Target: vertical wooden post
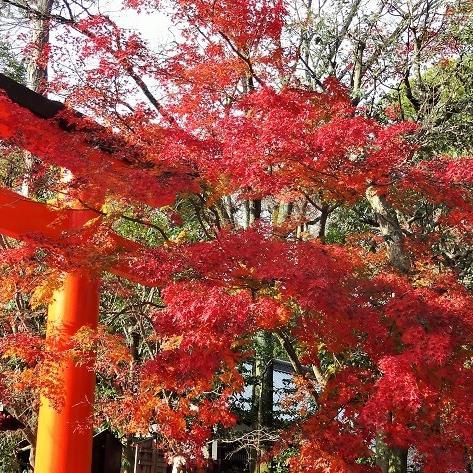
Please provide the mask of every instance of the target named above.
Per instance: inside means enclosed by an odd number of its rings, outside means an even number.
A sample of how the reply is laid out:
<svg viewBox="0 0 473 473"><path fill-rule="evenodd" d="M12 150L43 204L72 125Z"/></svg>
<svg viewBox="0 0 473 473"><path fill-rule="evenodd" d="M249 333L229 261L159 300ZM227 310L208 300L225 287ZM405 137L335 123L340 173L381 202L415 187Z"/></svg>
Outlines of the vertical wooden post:
<svg viewBox="0 0 473 473"><path fill-rule="evenodd" d="M42 398L39 412L35 466L35 473L90 473L91 469L93 428L92 421L95 384L95 375L90 366L77 364L71 359L66 359L60 367L60 382L63 387L64 404L58 410L51 406L47 398ZM98 321L98 307L99 303L98 282L95 276L83 269L66 274L63 287L56 292L48 311L48 335L60 333L63 342L59 342L59 350L66 347L68 337L72 336L84 325L95 329Z"/></svg>

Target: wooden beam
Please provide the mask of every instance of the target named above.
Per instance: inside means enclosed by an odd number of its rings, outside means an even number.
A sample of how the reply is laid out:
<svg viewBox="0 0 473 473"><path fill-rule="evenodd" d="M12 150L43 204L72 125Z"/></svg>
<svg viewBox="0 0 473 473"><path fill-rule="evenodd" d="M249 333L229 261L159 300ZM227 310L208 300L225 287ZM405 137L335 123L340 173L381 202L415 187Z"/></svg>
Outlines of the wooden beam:
<svg viewBox="0 0 473 473"><path fill-rule="evenodd" d="M130 143L118 135L59 102L53 101L34 92L0 73L0 139L30 152L47 163L68 169L81 181L83 189L93 195L109 193L125 197L130 200L142 202L154 207L158 207L171 204L174 200L176 192L195 191L199 189L193 173L190 169L168 167L154 161L143 147Z"/></svg>
<svg viewBox="0 0 473 473"><path fill-rule="evenodd" d="M47 243L52 246L57 246L59 250L76 244L77 236L81 234L81 246L77 247L77 251L92 247L97 244L94 239L103 217L100 213L87 209L58 209L46 204L34 201L24 197L8 189L0 187L0 233L18 240L32 242L39 247ZM136 273L132 264L128 264L126 260L131 256L138 256L146 247L122 237L110 229L106 235L108 250L110 257L107 265L96 270L101 269L143 285L152 287L158 285L152 274L145 275ZM84 261L84 267L88 263Z"/></svg>

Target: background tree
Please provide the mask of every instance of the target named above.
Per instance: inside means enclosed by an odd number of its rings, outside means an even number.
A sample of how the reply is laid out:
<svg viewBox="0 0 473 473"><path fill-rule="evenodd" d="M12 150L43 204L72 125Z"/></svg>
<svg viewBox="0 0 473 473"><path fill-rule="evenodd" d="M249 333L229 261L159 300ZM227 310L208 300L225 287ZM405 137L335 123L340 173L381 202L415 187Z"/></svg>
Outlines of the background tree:
<svg viewBox="0 0 473 473"><path fill-rule="evenodd" d="M94 345L98 352L99 394L97 420L129 434L148 431L149 423L158 423L160 441L166 450L198 462L198 450L220 424L220 433L236 421L228 410L233 394L243 388L241 364L254 358L254 340L260 340L258 357L257 424L271 424L266 378L275 340L294 368L296 390L291 397L298 414L289 428L281 429L278 447L270 456L292 449L291 471L368 471L380 456L383 470L404 471L409 446L427 471L459 469L469 461L472 427L469 413L471 340L470 297L459 281L468 282L470 250L465 248L471 233L471 158L459 156L469 152L468 141L462 139L469 125L468 97L470 12L464 2L342 2L284 3L180 1L167 5L178 35L171 44L155 47L89 5L60 1L48 15L29 3L2 0L5 4L56 29L51 49L52 91L114 130L125 142L123 158L150 179L139 179L131 171L127 182L116 182L108 173L78 166L81 156L59 157L53 149L41 150L45 170L52 164L72 168L76 174L70 183L47 180L47 194L68 192L75 196L82 187L94 185L108 191L105 205L98 208L105 225L150 247L128 262L157 289L145 289L112 277L105 279L101 319L108 327L97 334L82 333L77 347ZM53 273L46 288L34 279L46 266L63 270L68 263L27 245L27 251L6 251L4 286L27 285L26 293L39 295L37 326L26 325L24 342L5 325L4 359L21 358L14 371L19 376L44 369L47 359L19 349L40 345L44 306L57 275ZM44 384L14 385L11 370L4 369L11 393L37 393ZM154 1L125 1L127 7L152 12L160 8ZM15 263L28 273L15 278Z"/></svg>

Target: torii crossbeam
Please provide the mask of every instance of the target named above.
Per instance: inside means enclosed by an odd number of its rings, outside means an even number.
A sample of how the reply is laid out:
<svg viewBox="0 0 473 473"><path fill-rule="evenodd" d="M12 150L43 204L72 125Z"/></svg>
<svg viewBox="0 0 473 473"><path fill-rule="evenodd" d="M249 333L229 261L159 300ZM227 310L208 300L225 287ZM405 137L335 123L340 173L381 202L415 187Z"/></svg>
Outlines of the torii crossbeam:
<svg viewBox="0 0 473 473"><path fill-rule="evenodd" d="M63 386L64 403L59 410L52 407L46 398L41 399L38 423L35 468L35 473L91 473L93 427L92 423L95 383L95 375L88 364L77 365L72 359L67 359L60 368L60 380ZM94 159L99 165L100 171L120 180L129 173L141 173L140 176L152 183L151 176L144 171L123 161L115 150L122 152L124 144L112 141L84 142L84 127L90 127L90 121L77 132L77 123L69 123L61 116L64 106L35 93L0 74L0 140L14 140L16 136L21 135L20 145L41 157L42 148L27 138L29 133L54 131L59 137L50 146L58 146L61 139L65 150L72 152L67 146L68 135L72 145L92 149L87 159ZM85 246L100 224L102 216L99 212L83 208L59 209L25 198L6 188L0 188L0 233L21 240L37 241L39 247L43 238L63 246L69 235L81 232ZM56 292L48 310L47 337L60 332L58 349L65 348L67 339L84 326L96 329L98 321L100 271L104 269L143 284L152 285L152 282L139 278L124 264L117 260L107 267L93 270L81 267L66 274L61 289ZM139 251L139 245L110 232L109 236L115 248L125 253ZM67 159L58 164L80 173L90 164L79 158L70 160L72 164L69 168ZM137 197L144 202L152 203L154 199L151 192ZM103 130L97 124L92 131L99 134ZM133 163L136 164L136 150L132 149ZM81 122L81 115L75 114L75 120ZM20 121L19 113L23 114Z"/></svg>

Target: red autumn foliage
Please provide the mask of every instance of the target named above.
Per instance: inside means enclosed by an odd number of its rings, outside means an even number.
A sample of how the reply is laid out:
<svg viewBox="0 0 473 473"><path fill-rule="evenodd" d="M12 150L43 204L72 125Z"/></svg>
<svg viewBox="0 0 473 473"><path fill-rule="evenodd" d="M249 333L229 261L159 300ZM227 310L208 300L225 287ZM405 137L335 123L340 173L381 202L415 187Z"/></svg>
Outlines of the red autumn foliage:
<svg viewBox="0 0 473 473"><path fill-rule="evenodd" d="M43 120L0 95L0 138L10 146L16 145L38 155L47 171L58 166L71 170L75 179L52 190L68 191L71 197L58 204L66 208L77 196L96 209L78 231L24 235L24 246L1 250L2 302L6 307L18 289L44 305L55 285L44 277L44 268L67 271L85 264L96 272L108 270L146 285L159 287L162 306L145 312L153 334L147 341L156 348L148 360L132 362L124 339L101 328L95 333L84 329L68 342L68 355L84 360L96 352L95 370L111 380L111 393L98 400L99 417L128 432L148 432L149 425L156 422L163 447L199 462L200 448L210 439L216 426L230 428L238 421L231 409L232 396L244 388L240 365L253 356L251 337L264 330L291 342L301 364L323 374L323 381L305 372L297 373L292 401L299 413L294 425L281 433L281 445L297 449L290 462L292 472L337 472L376 471L372 448L381 441L391 448L412 448L427 472L460 470L470 460L473 446L472 297L430 247L445 235L471 236L471 158L436 157L418 162L412 138L420 126L409 121L385 126L354 105L347 89L333 78L326 79L318 92L306 90L295 78L286 78L295 54L282 45L287 10L281 1L227 1L185 0L173 2L173 20L182 24L183 42L162 61L138 35L122 30L109 17L91 16L71 25L79 59L91 61L84 69L85 86L73 85L59 75L52 88L69 96L69 102L94 114L106 128L67 109L55 118ZM340 245L312 236L305 238L291 231L311 220L305 214L278 224L262 212L248 229L237 219L222 224L224 211L216 205L223 196L241 202L260 198L275 205L283 200L295 206L306 197L314 212L328 207L352 209L363 200L369 187L401 213L421 199L443 211L435 232L427 236L413 227L402 237L413 263L411 273L402 274L391 266L385 250L372 253L391 240L368 233L353 235ZM8 404L19 394L45 392L60 405L60 391L53 368L60 360L40 335L24 331L13 333L6 315L0 349L3 359L16 365L3 370L1 396ZM117 234L116 221L100 209L103 203L115 200L132 213L161 212L172 225L185 229L158 247L126 243ZM185 226L208 212L218 224L200 222L205 231L186 237ZM106 288L125 299L134 292L116 280L103 282ZM154 11L159 2L127 0L128 7ZM177 207L183 203L204 203L192 214Z"/></svg>

